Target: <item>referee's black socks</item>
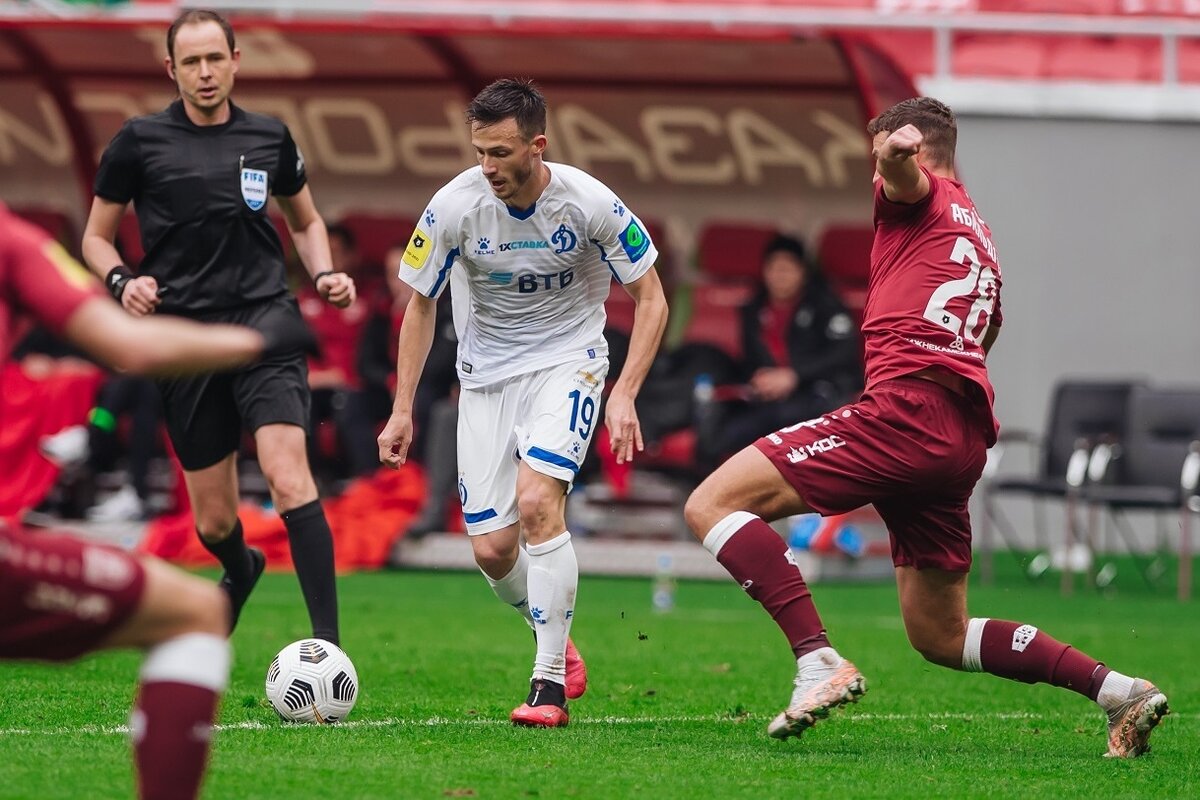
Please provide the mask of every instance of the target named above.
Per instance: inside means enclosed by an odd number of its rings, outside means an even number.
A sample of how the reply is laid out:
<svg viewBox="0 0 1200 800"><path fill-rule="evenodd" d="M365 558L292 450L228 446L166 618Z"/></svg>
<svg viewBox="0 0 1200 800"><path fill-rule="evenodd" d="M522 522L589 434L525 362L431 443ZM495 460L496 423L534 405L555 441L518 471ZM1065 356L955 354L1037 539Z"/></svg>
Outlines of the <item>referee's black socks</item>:
<svg viewBox="0 0 1200 800"><path fill-rule="evenodd" d="M210 541L200 536L203 545L221 564L229 581L234 585L243 586L251 582L254 568L249 551L244 540L242 523L239 518L227 537L219 541Z"/></svg>
<svg viewBox="0 0 1200 800"><path fill-rule="evenodd" d="M319 499L281 514L288 533L292 557L313 628L313 637L339 644L337 603L332 535Z"/></svg>

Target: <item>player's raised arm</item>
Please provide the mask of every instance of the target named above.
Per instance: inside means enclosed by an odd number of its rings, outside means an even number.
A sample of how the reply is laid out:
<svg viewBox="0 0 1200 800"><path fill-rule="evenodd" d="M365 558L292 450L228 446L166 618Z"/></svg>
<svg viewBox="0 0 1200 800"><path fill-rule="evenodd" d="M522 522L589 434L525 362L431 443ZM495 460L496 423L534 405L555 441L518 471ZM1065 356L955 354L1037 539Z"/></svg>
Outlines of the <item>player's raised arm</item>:
<svg viewBox="0 0 1200 800"><path fill-rule="evenodd" d="M415 292L406 309L398 339L397 380L392 415L378 438L380 462L393 469L399 468L406 460L413 435L412 409L416 390L434 337L438 301Z"/></svg>
<svg viewBox="0 0 1200 800"><path fill-rule="evenodd" d="M319 294L328 302L339 308L346 308L356 300L356 288L353 280L347 273L334 271L326 225L316 208L310 189L306 184L293 196L275 196L283 212L289 231L301 261L314 283Z"/></svg>
<svg viewBox="0 0 1200 800"><path fill-rule="evenodd" d="M882 131L876 135L873 145L877 173L883 181L884 195L892 202L910 204L922 201L930 192L929 178L920 168L917 157L924 143L924 137L920 130L911 124L907 124L895 131Z"/></svg>
<svg viewBox="0 0 1200 800"><path fill-rule="evenodd" d="M636 304L628 356L620 376L607 401L605 416L613 450L619 464L631 460L635 449L640 452L645 448L635 408L635 400L658 350L668 317L668 307L657 271L652 268L638 279L623 285Z"/></svg>

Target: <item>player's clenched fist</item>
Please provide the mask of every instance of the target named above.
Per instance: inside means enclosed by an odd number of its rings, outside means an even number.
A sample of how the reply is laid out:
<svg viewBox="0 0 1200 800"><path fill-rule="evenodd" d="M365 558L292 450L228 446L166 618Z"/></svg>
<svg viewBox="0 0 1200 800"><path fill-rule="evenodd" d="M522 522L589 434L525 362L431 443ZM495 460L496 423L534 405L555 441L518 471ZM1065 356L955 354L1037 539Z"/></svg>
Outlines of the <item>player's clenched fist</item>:
<svg viewBox="0 0 1200 800"><path fill-rule="evenodd" d="M317 291L326 301L338 308L345 308L351 305L356 299L356 289L353 279L344 272L329 272L321 275L316 282Z"/></svg>
<svg viewBox="0 0 1200 800"><path fill-rule="evenodd" d="M873 154L876 159L890 161L900 161L914 156L920 152L924 137L920 130L910 123L889 134L883 143L876 147Z"/></svg>

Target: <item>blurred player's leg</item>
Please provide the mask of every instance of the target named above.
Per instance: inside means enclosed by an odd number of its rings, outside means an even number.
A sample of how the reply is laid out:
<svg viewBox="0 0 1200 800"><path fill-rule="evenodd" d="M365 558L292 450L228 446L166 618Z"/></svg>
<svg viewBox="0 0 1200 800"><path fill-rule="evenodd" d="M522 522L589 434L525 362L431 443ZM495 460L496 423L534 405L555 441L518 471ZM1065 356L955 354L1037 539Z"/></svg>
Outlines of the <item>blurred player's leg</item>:
<svg viewBox="0 0 1200 800"><path fill-rule="evenodd" d="M1148 682L1114 672L1090 656L1028 624L984 618L966 619L966 573L901 566L896 569L901 606L910 642L928 661L964 671L983 672L1027 683L1046 683L1074 691L1097 703L1106 711L1109 721L1109 756L1136 757L1147 749L1149 734L1167 712L1167 698Z"/></svg>
<svg viewBox="0 0 1200 800"><path fill-rule="evenodd" d="M308 463L305 428L294 424L265 424L255 430L259 462L269 486L274 504L286 526L293 560L312 626L313 636L338 645L340 638L338 620L334 550L332 536Z"/></svg>
<svg viewBox="0 0 1200 800"><path fill-rule="evenodd" d="M213 585L173 569L151 558L143 562L146 577L145 588L137 612L101 646L108 647L139 647L147 649L130 725L139 777L139 795L143 798L191 798L197 795L207 760L213 720L219 696L226 689L231 654L226 635L228 615L226 596Z"/></svg>
<svg viewBox="0 0 1200 800"><path fill-rule="evenodd" d="M228 627L229 633L235 628L242 609L265 567L265 559L260 551L245 545L242 526L237 516L237 495L236 453L231 453L212 466L185 472L185 479L199 537L203 545L222 565L224 572L219 585L228 597L230 613Z"/></svg>

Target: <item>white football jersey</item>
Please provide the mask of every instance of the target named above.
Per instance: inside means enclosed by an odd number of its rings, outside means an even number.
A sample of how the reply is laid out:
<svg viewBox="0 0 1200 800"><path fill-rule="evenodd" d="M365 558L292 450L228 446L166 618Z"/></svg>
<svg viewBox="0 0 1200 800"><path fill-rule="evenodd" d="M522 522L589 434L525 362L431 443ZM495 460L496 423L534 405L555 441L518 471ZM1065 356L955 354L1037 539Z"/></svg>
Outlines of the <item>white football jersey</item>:
<svg viewBox="0 0 1200 800"><path fill-rule="evenodd" d="M644 226L611 190L587 173L568 165L545 162L551 173L550 183L532 207L519 212L497 199L478 165L463 172L437 192L422 215L404 254L399 277L427 297L437 298L453 278L455 327L459 334L458 371L461 385L476 389L521 374L581 358L606 354L604 305L613 278L623 284L641 278L653 265L659 255Z"/></svg>

